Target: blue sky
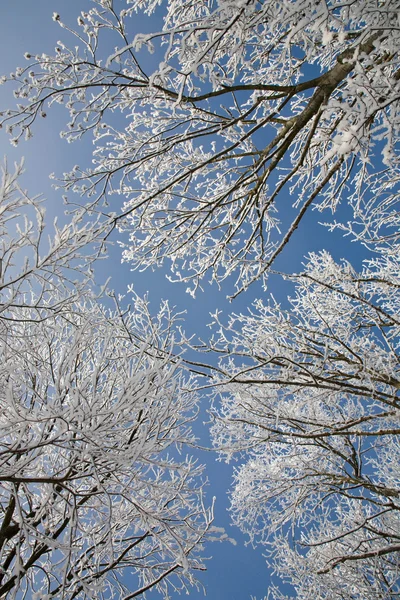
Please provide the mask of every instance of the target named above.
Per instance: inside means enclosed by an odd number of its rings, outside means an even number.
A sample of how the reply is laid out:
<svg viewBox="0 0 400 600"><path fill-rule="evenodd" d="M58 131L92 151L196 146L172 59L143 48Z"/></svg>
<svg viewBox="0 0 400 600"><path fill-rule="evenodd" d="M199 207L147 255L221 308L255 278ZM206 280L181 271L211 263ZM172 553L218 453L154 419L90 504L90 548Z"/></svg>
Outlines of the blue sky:
<svg viewBox="0 0 400 600"><path fill-rule="evenodd" d="M240 600L254 596L261 598L267 593L269 574L260 548L254 549L245 545L245 539L238 530L230 525L227 492L231 482L232 466L217 461L213 453L200 453L200 460L207 463L207 474L210 481L209 497L217 496L215 524L226 528L228 535L238 540L236 546L227 543L210 545L205 554L214 558L208 562L208 571L201 579L211 600ZM0 26L0 38L1 74L7 74L18 66L25 66L24 53L52 52L58 40L67 36L52 20L53 11L59 12L64 20L74 23L79 12L91 3L87 0L9 0L2 3ZM51 172L60 173L68 170L76 163L87 164L91 159L92 146L89 140L69 145L59 138L60 118L64 124L67 114L62 106L48 112L48 117L36 126L33 139L13 149L4 131L0 134L1 155L7 155L10 162L26 156L26 169L23 184L31 194L43 193L47 200L48 221L63 211L61 193L53 190L48 176ZM180 310L187 310L186 331L192 333L207 334L206 324L210 321L209 313L217 308L223 310L244 311L254 298L267 295L259 286L254 286L230 305L226 300L227 290L219 291L216 286L209 286L194 299L185 293L185 284L170 284L161 270L133 274L127 264L120 265L120 250L115 245L108 260L101 263L98 273L100 283L112 274L111 286L121 293L125 293L127 284L132 283L139 294L148 293L155 311L161 298L166 298ZM282 270L300 270L303 255L307 252L325 247L338 259L345 256L357 261L360 257L354 246L338 234L330 234L317 223L322 216L311 212L278 262ZM7 85L0 88L0 106L3 110L15 103ZM285 300L283 288L272 280L270 289L278 299ZM139 17L135 26L140 31L151 27L151 20ZM208 442L207 434L199 423L198 430L204 445ZM190 596L195 599L205 597L194 590ZM159 598L156 593L150 592L148 598ZM208 401L205 397L203 407L205 415Z"/></svg>

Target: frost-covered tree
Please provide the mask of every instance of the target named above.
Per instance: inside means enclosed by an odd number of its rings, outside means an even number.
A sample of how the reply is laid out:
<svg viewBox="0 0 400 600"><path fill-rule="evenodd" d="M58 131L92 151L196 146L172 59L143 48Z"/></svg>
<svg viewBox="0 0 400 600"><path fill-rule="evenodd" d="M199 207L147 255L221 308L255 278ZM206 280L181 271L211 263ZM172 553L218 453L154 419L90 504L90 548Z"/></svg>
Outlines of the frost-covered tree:
<svg viewBox="0 0 400 600"><path fill-rule="evenodd" d="M174 318L165 303L156 317L151 318L146 301L134 296L134 311L122 311L117 301L114 312L102 307L90 291L81 268L95 255L98 224L72 222L44 241L44 213L38 199L32 199L17 186L18 167L14 176L5 170L0 196L1 263L0 324L0 597L14 599L134 598L155 587L167 598L171 590L184 589L195 582L195 572L205 568L201 559L202 543L212 529L213 510L204 506L202 468L181 446L194 441L190 424L196 413L196 396L183 390L189 383L172 352L174 348L173 329Z"/></svg>
<svg viewBox="0 0 400 600"><path fill-rule="evenodd" d="M234 315L225 326L216 315L218 330L211 345L221 356L219 376L220 390L215 406L213 433L215 446L228 458L242 456L242 463L235 471L231 506L234 521L250 536L251 541L265 546L269 561L280 577L294 587L297 598L304 600L391 600L400 594L400 378L399 362L400 342L400 264L398 258L390 257L368 260L359 274L346 261L338 264L326 253L311 255L303 273L294 279L296 291L287 310L275 302L260 302L247 314ZM271 589L269 598L286 598L282 591Z"/></svg>
<svg viewBox="0 0 400 600"><path fill-rule="evenodd" d="M93 165L79 165L61 177L64 185L89 196L91 205L117 192L126 202L113 208L117 224L129 233L123 257L140 269L169 259L172 279L189 281L193 291L206 275L219 282L236 272L238 291L265 275L310 208L335 210L341 199L350 205L355 217L351 224L331 222L331 226L342 226L365 243L381 249L393 235L398 249L398 231L392 229L397 207L400 74L399 0L310 1L200 0L161 2L154 0L96 0L90 9L79 14L76 32L55 12L52 19L75 36L76 42L67 48L66 38L58 43L54 55L26 55L30 65L11 74L19 106L2 115L15 144L21 136L31 137L34 122L53 102L64 104L71 118L60 135L70 141L92 134L95 143ZM147 14L155 33L141 33L136 30L137 16Z"/></svg>
<svg viewBox="0 0 400 600"><path fill-rule="evenodd" d="M71 26L56 12L52 18L66 33L51 55L27 53L28 66L11 73L19 105L1 115L14 143L30 135L55 102L65 105L70 117L60 136L71 142L92 135L94 143L93 161L58 175L61 185L88 198L82 204L125 232L124 258L141 269L168 261L172 280L187 281L193 293L206 276L220 283L234 273L237 293L267 274L310 208L334 212L341 201L347 204L346 218L325 219L331 228L339 227L376 253L358 274L347 263L337 265L326 254L312 255L303 274L294 279L298 291L289 310L259 303L252 314L235 316L210 346L225 356L213 378L223 392L214 429L216 446L229 456L243 451L247 457L237 472L232 511L238 524L268 548L277 571L296 588L299 599L390 598L400 593L398 569L398 388L399 241L398 226L400 62L399 0L356 0L352 2L223 0L217 1L98 0L78 16L78 25ZM135 31L138 15L148 15L153 34ZM68 327L81 329L74 315ZM166 355L150 354L152 359L165 360ZM179 557L177 571L186 573ZM44 325L62 322L55 317Z"/></svg>

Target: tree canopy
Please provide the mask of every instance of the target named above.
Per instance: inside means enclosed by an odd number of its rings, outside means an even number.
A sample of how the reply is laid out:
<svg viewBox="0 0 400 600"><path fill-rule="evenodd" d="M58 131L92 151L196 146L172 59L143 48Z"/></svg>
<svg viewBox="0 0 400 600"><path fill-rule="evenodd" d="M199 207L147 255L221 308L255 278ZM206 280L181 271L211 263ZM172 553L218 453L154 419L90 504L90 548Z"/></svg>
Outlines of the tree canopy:
<svg viewBox="0 0 400 600"><path fill-rule="evenodd" d="M55 232L46 243L43 207L19 188L17 179L21 170L18 166L14 175L5 169L1 190L0 229L1 233L0 350L0 598L105 598L132 599L155 587L167 598L170 589L179 590L195 583L195 571L203 570L202 543L212 532L213 508L204 503L202 468L191 455L178 454L177 449L195 442L190 424L197 412L197 398L181 368L174 343L174 317L165 302L157 316L151 317L146 300L133 296L134 310L122 310L116 299L116 310L105 309L89 287L90 270L82 273L80 260L90 268L90 241L96 250L96 225L71 223ZM26 261L19 260L18 253L25 254Z"/></svg>
<svg viewBox="0 0 400 600"><path fill-rule="evenodd" d="M391 600L400 594L399 482L399 249L400 0L309 1L201 0L93 0L92 8L79 14L76 26L55 12L52 19L65 33L51 54L26 54L27 65L2 78L13 86L18 105L0 115L13 144L31 136L56 103L64 106L69 120L61 126L61 137L71 143L89 137L94 151L85 163L52 175L70 203L71 222L56 231L45 254L41 253L43 211L22 194L4 206L14 215L33 210L38 217L13 231L4 220L3 267L14 270L14 256L28 248L31 256L17 274L3 278L1 324L4 357L4 432L5 488L1 537L5 554L0 595L20 586L55 598L61 589L69 598L111 594L128 600L158 584L166 596L170 584L184 587L202 565L198 553L211 528L212 512L203 503L199 466L166 453L178 443L194 443L188 422L195 416L194 388L212 389L213 445L226 459L239 458L231 496L233 521L267 552L268 561L297 598L305 600ZM321 212L328 230L338 229L362 247L365 259L360 269L322 250L308 255L303 271L282 275L292 287L292 298L258 300L249 311L227 317L214 314L214 336L203 345L211 364L187 360L201 380L185 379L173 349L173 318L165 304L155 322L144 301L135 296L138 312L106 311L87 290L92 263L101 256L110 233L118 229L123 259L139 270L167 265L171 281L186 282L193 296L208 278L234 298L254 283L264 284L283 251L293 248L293 236L313 208ZM118 574L121 566L135 571L142 583L133 593ZM269 598L287 598L286 587L270 585ZM146 33L136 30L138 15L149 18ZM198 349L198 343L181 335L181 342ZM76 280L68 274L73 270L84 271Z"/></svg>
<svg viewBox="0 0 400 600"><path fill-rule="evenodd" d="M206 275L219 282L235 272L237 292L266 274L310 208L334 210L343 199L355 213L351 233L372 246L384 244L388 233L398 237L392 229L396 203L389 192L398 180L399 68L398 1L357 0L348 4L280 0L276 3L249 1L178 1L161 4L163 26L151 33L134 32L134 16L155 13L160 2L119 2L96 0L92 9L79 15L76 32L55 12L52 19L75 35L77 46L68 47L61 40L53 55L26 55L30 65L12 73L19 105L2 116L15 143L22 136L31 136L35 119L45 115L53 102L64 104L71 118L60 135L70 141L92 134L94 142L93 165L79 165L61 177L63 185L90 197L90 207L117 194L124 199L123 205L113 206L111 219L129 234L123 257L141 269L169 260L172 279L188 281L193 292ZM152 62L145 49L156 54Z"/></svg>
<svg viewBox="0 0 400 600"><path fill-rule="evenodd" d="M229 459L241 452L245 455L243 463L235 472L232 500L233 520L249 534L251 540L264 544L277 573L295 587L297 599L395 598L399 592L400 431L399 312L399 260L390 258L367 261L359 274L347 263L336 264L327 253L311 255L304 272L293 278L296 290L289 309L283 309L277 302L259 303L247 314L233 315L226 325L218 321L219 333L212 342L212 348L220 354L220 393L216 395L213 434L215 447ZM274 598L286 597L276 588Z"/></svg>

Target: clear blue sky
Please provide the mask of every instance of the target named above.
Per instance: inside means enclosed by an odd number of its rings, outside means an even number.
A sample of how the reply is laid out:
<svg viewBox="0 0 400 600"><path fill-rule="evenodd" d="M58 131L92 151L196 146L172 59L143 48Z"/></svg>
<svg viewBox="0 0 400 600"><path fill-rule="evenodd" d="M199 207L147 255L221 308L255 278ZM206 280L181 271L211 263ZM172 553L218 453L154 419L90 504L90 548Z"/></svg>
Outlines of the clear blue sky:
<svg viewBox="0 0 400 600"><path fill-rule="evenodd" d="M235 600L250 599L251 595L261 598L267 593L269 573L266 567L261 548L255 549L245 545L245 539L237 529L232 527L229 522L227 491L231 481L232 466L217 462L212 453L201 453L200 460L207 463L209 483L209 497L217 496L215 525L225 527L229 535L237 540L236 547L228 543L210 545L205 554L213 557L208 564L208 571L201 579L211 600ZM7 74L18 66L25 66L24 53L52 52L58 39L65 39L66 32L60 29L52 20L53 11L59 12L64 20L76 24L76 16L90 4L89 0L7 0L1 4L0 37L1 74ZM21 142L17 149L11 146L4 131L0 134L1 154L7 155L10 161L26 156L26 172L24 183L30 194L44 193L49 219L63 212L61 193L53 191L48 176L50 172L61 173L68 170L76 163L85 164L90 163L92 146L88 141L69 145L59 138L60 118L64 124L67 117L64 107L56 107L36 128L36 135L27 143ZM132 273L127 265L120 265L119 249L115 247L108 260L102 263L99 278L105 279L112 273L112 285L120 294L125 292L127 284L133 282L137 293L148 292L155 311L161 298L167 298L180 310L187 309L186 331L206 335L207 331L205 325L210 321L209 312L218 308L237 312L244 311L256 296L266 296L260 287L255 286L247 293L241 295L231 306L225 301L227 290L218 291L216 286L208 287L194 299L185 293L185 285L168 283L162 271ZM338 235L327 234L326 230L318 225L318 214L312 213L297 233L293 242L280 259L280 268L290 270L299 269L302 256L307 252L325 247L338 259L344 256L355 259L353 246ZM0 88L0 110L12 106L15 102L6 85ZM136 26L138 30L151 28L151 22L148 18L138 19ZM278 299L283 296L281 289L272 283L271 290ZM191 597L195 599L204 598L203 594L192 590ZM198 424L203 443L207 443L207 435ZM158 595L151 591L147 598L158 599ZM205 398L203 407L205 414L207 401Z"/></svg>

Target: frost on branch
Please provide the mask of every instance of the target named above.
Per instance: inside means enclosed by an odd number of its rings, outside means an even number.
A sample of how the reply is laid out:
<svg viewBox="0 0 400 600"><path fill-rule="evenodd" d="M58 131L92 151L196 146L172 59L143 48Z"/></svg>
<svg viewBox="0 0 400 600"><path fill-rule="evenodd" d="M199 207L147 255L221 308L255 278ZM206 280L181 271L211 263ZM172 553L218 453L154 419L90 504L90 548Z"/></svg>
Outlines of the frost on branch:
<svg viewBox="0 0 400 600"><path fill-rule="evenodd" d="M335 211L340 201L349 202L358 226L345 225L361 241L381 248L398 208L398 158L400 81L398 1L308 2L304 0L269 2L174 1L162 4L164 28L151 34L133 34L132 25L136 13L152 14L160 2L129 1L120 12L107 0L97 1L92 9L78 16L77 46L70 49L60 40L53 55L37 55L32 64L11 74L19 107L5 112L3 120L16 142L22 134L29 137L36 118L54 102L65 104L70 120L61 135L70 142L92 134L95 143L94 166L84 165L62 177L62 185L88 195L93 203L117 193L125 200L119 211L119 225L129 236L123 256L136 267L144 268L169 259L172 279L191 281L193 291L206 275L219 282L236 272L238 291L265 275L310 208ZM382 205L386 216L376 219L376 210L363 211L373 198L379 216ZM159 67L148 69L147 51L154 52ZM57 14L57 25L70 29Z"/></svg>
<svg viewBox="0 0 400 600"><path fill-rule="evenodd" d="M398 258L388 257L367 261L359 274L347 263L336 264L327 253L310 256L303 275L292 278L297 288L289 310L284 310L276 303L263 304L260 300L249 314L233 316L227 326L222 325L211 346L222 354L219 381L221 395L217 397L213 433L215 445L228 459L240 452L246 460L235 470L231 509L234 521L255 541L265 545L269 562L284 581L291 583L302 600L339 600L392 599L400 593L400 384L399 361L400 339L400 266ZM281 591L271 589L271 598L287 598Z"/></svg>
<svg viewBox="0 0 400 600"><path fill-rule="evenodd" d="M67 278L85 260L92 263L91 244L96 248L97 223L80 227L74 221L47 239L48 252L42 253L41 239L46 232L43 207L20 190L17 183L18 169L14 175L4 172L0 211L2 273L0 301L0 598L132 599L155 587L167 599L171 590L177 592L196 584L195 571L204 570L202 543L212 532L213 509L204 505L202 467L190 456L185 455L184 445L195 441L190 426L196 414L196 395L183 390L190 387L189 377L183 374L178 356L174 355L174 317L165 302L156 317L150 317L147 302L134 295L134 311L124 310L117 303L115 312L103 308L85 283L85 272L76 285ZM19 252L27 257L24 263L19 258Z"/></svg>
<svg viewBox="0 0 400 600"><path fill-rule="evenodd" d="M0 187L0 292L1 296L0 317L8 310L25 307L35 307L37 319L44 319L48 314L61 311L63 307L84 293L85 287L92 279L92 266L94 261L100 259L105 246L103 239L109 229L106 219L102 222L94 218L90 219L84 218L84 211L77 212L66 224L60 224L55 220L52 228L45 228L45 211L42 199L38 197L31 198L21 187L18 180L23 172L23 163L14 165L14 172L10 171L6 162L2 168L2 177Z"/></svg>

